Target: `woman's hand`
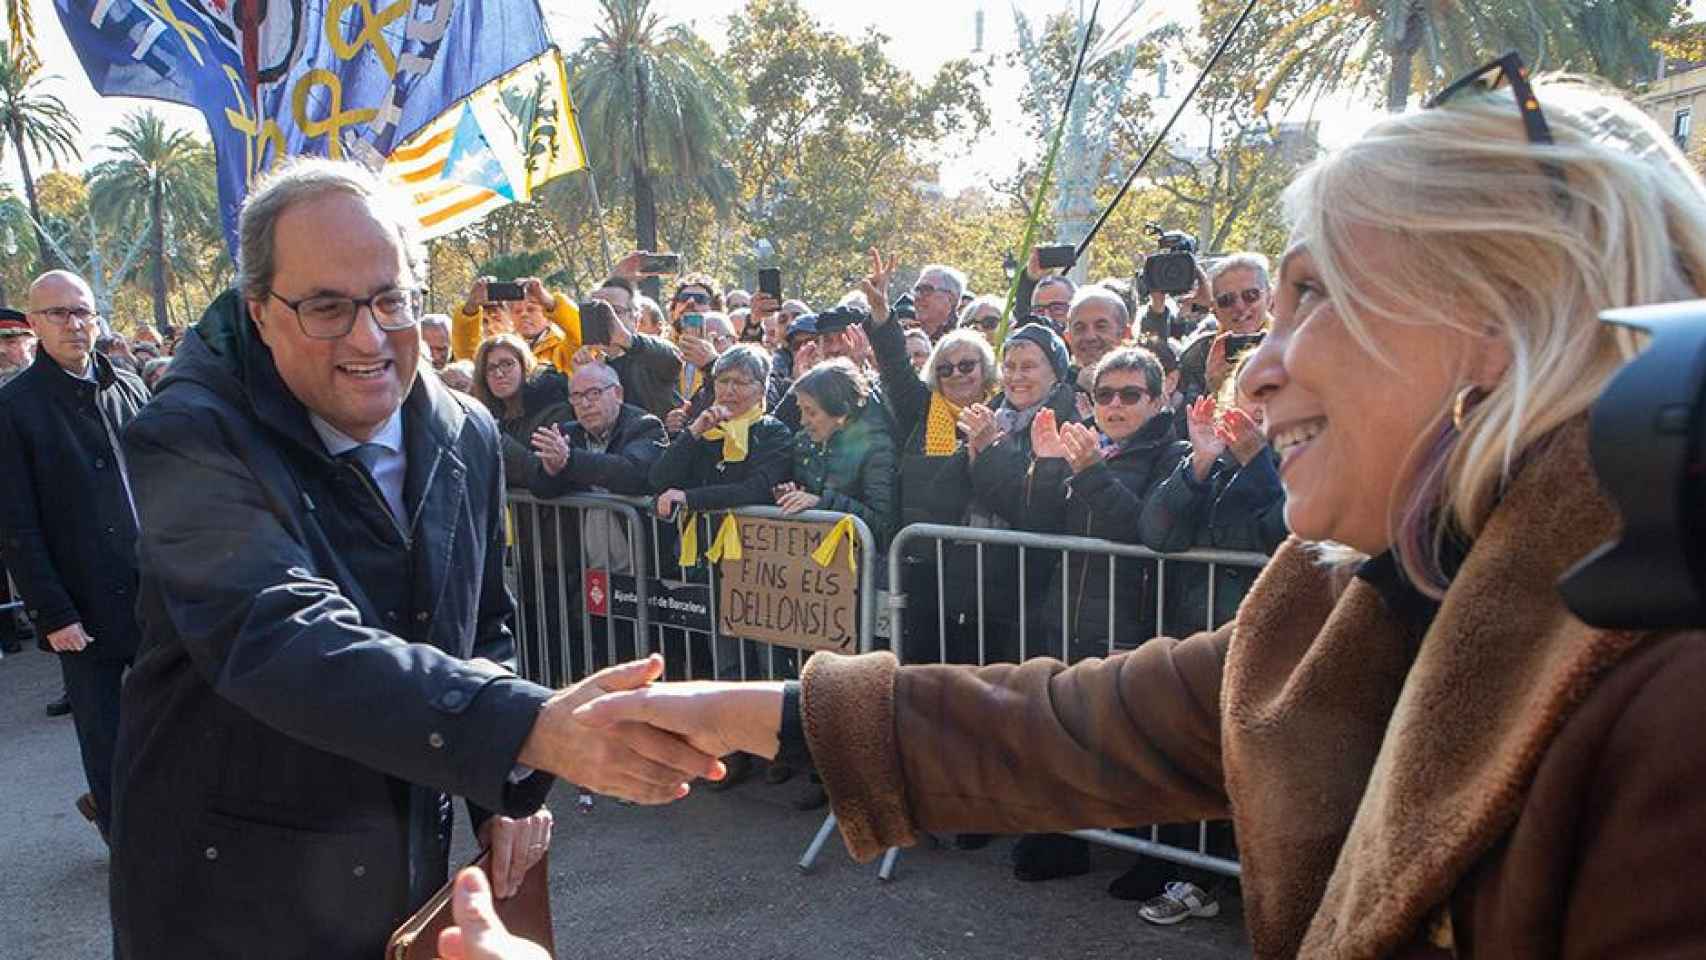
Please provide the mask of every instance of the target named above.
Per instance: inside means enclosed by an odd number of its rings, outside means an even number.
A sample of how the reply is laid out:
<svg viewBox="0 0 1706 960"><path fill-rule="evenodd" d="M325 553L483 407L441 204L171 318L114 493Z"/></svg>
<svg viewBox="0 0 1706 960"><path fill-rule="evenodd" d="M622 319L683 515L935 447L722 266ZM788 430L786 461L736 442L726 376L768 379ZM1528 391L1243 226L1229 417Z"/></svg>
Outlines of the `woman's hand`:
<svg viewBox="0 0 1706 960"><path fill-rule="evenodd" d="M672 519L678 509L685 504L685 492L677 488L672 488L658 495L654 502L654 512L660 519L667 520Z"/></svg>
<svg viewBox="0 0 1706 960"><path fill-rule="evenodd" d="M1193 471L1198 482L1206 480L1215 461L1225 449L1225 442L1220 437L1216 428L1218 418L1216 404L1212 397L1204 395L1187 409L1187 421L1193 452Z"/></svg>
<svg viewBox="0 0 1706 960"><path fill-rule="evenodd" d="M1064 456L1075 476L1104 460L1096 432L1081 424L1070 423L1060 426L1059 437L1064 450Z"/></svg>
<svg viewBox="0 0 1706 960"><path fill-rule="evenodd" d="M537 428L531 438L533 450L538 454L541 463L547 474L554 477L566 467L570 454L570 447L567 439L555 425Z"/></svg>
<svg viewBox="0 0 1706 960"><path fill-rule="evenodd" d="M1242 410L1234 408L1224 414L1216 425L1216 436L1242 465L1246 465L1260 453L1266 444L1265 436L1251 417Z"/></svg>
<svg viewBox="0 0 1706 960"><path fill-rule="evenodd" d="M872 247L869 251L871 263L871 272L858 284L870 307L873 325L880 326L889 320L888 290L894 273L898 266L898 254L885 259L878 247Z"/></svg>
<svg viewBox="0 0 1706 960"><path fill-rule="evenodd" d="M702 438L705 433L719 426L728 420L729 416L727 408L720 404L714 404L699 415L688 428L690 434L696 439Z"/></svg>
<svg viewBox="0 0 1706 960"><path fill-rule="evenodd" d="M1045 408L1037 413L1032 420L1030 431L1033 455L1037 459L1064 458L1066 454L1066 449L1062 441L1060 428L1053 410Z"/></svg>
<svg viewBox="0 0 1706 960"><path fill-rule="evenodd" d="M778 500L778 505L784 514L794 514L809 510L816 509L821 502L821 496L799 489L794 489L782 495Z"/></svg>
<svg viewBox="0 0 1706 960"><path fill-rule="evenodd" d="M977 403L963 409L957 423L966 436L968 447L974 456L986 449L998 439L998 434L994 412L985 404Z"/></svg>
<svg viewBox="0 0 1706 960"><path fill-rule="evenodd" d="M500 899L512 897L520 890L524 877L544 856L550 847L553 818L549 808L543 808L528 817L514 819L494 814L482 825L479 836L482 846L491 851L491 882L495 895Z"/></svg>

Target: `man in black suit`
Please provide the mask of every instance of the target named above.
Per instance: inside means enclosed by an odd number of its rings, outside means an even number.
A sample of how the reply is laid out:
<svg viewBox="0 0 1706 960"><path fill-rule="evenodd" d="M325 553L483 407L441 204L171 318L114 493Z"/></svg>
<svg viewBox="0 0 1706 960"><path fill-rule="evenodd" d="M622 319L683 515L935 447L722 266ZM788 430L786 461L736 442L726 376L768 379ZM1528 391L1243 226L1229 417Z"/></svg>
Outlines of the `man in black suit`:
<svg viewBox="0 0 1706 960"><path fill-rule="evenodd" d="M112 816L112 763L119 722L121 682L138 648L139 634L135 618L137 518L120 435L149 397L139 377L118 370L93 348L101 323L89 286L74 274L55 270L37 279L30 288L28 318L39 345L32 365L0 390L0 532L8 568L25 602L27 618L60 659L90 793L77 806L107 836Z"/></svg>
<svg viewBox="0 0 1706 960"><path fill-rule="evenodd" d="M117 763L112 896L118 951L129 960L199 956L362 958L379 957L392 930L447 879L452 794L466 798L476 835L494 851L494 885L509 896L549 843L549 814L539 812L555 776L644 803L679 798L694 776L718 776L716 760L646 726L595 732L572 719L573 709L602 689L633 689L661 673L661 660L637 661L558 694L511 673L513 603L502 582L504 483L497 425L479 404L421 375L419 252L410 239L412 213L394 206L380 180L355 163L297 159L252 190L240 215L238 289L222 296L184 340L152 403L125 436L143 528L139 614L146 640L126 689Z"/></svg>

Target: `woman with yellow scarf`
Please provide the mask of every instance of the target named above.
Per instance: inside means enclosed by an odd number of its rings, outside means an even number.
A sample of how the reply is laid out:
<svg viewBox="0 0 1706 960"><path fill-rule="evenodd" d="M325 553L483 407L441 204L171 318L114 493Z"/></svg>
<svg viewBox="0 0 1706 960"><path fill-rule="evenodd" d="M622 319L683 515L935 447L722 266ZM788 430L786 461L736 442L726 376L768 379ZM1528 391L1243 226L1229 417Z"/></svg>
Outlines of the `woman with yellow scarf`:
<svg viewBox="0 0 1706 960"><path fill-rule="evenodd" d="M958 425L962 409L988 401L999 389L998 369L990 343L973 327L949 331L936 344L921 376L909 362L903 326L890 318L887 293L895 262L872 250L872 272L861 285L872 311L865 330L878 366L883 397L894 420L899 464L900 526L916 523L965 524L972 490L964 436ZM906 660L977 661L977 560L970 548L949 544L944 549L943 591L938 603L935 544L921 540L917 550L903 557L907 603L903 631Z"/></svg>
<svg viewBox="0 0 1706 960"><path fill-rule="evenodd" d="M770 364L768 353L754 344L737 344L718 357L711 371L715 402L692 421L682 433L678 434L649 474L652 487L661 491L654 504L659 517L669 520L681 506L693 512L774 503L772 489L789 478L792 435L786 426L766 414L764 403Z"/></svg>

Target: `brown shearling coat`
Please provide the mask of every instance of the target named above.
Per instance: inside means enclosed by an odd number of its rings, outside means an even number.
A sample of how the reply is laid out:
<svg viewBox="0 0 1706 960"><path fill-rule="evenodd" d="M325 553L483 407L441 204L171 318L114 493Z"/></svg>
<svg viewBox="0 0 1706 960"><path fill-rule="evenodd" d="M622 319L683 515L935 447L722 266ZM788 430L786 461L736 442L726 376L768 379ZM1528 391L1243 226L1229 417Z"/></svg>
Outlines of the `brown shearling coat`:
<svg viewBox="0 0 1706 960"><path fill-rule="evenodd" d="M1617 521L1587 462L1585 419L1561 429L1514 479L1460 570L1426 636L1417 637L1367 582L1335 580L1296 539L1281 548L1227 628L1183 640L1157 639L1128 654L1067 667L1046 660L984 668L898 667L890 656L815 657L805 670L802 705L806 731L851 853L863 859L929 831L1029 832L1233 816L1241 845L1247 927L1257 957L1706 957L1706 748L1706 637L1698 633L1616 633L1589 628L1567 613L1554 587L1560 575L1615 531Z"/></svg>

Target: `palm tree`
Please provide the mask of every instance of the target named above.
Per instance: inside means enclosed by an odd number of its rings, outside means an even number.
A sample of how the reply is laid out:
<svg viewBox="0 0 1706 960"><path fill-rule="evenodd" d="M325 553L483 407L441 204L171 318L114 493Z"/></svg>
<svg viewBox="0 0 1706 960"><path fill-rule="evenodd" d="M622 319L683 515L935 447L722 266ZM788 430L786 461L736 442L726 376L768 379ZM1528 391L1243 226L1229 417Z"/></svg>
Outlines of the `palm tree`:
<svg viewBox="0 0 1706 960"><path fill-rule="evenodd" d="M181 234L209 229L218 212L215 166L211 147L187 131L169 129L162 117L150 109L130 114L107 134L116 142L107 148L114 156L96 165L89 173L92 210L112 224L134 224L146 217L149 224L155 326L164 334L169 324L167 293L168 220Z"/></svg>
<svg viewBox="0 0 1706 960"><path fill-rule="evenodd" d="M6 140L0 142L0 148L8 141L17 154L28 207L37 225L35 231L41 260L48 268L57 265L57 260L39 227L41 216L30 166L32 156L38 163L45 156L55 163L80 156L75 139L80 129L76 118L57 95L43 92L39 87L46 78L40 75L40 65L28 51L14 54L14 48L0 40L0 127L4 128Z"/></svg>
<svg viewBox="0 0 1706 960"><path fill-rule="evenodd" d="M633 189L635 238L640 249L657 250L657 200L660 184L668 191L700 191L724 210L733 192L734 178L728 172L725 147L738 121L738 89L715 64L711 50L682 24L666 24L649 10L650 0L599 0L605 17L596 35L585 40L574 59L573 94L595 170Z"/></svg>
<svg viewBox="0 0 1706 960"><path fill-rule="evenodd" d="M1431 89L1511 48L1522 50L1533 69L1594 73L1623 85L1648 76L1657 58L1651 44L1668 30L1679 0L1563 0L1541 4L1525 0L1295 0L1296 12L1288 25L1268 35L1264 47L1281 58L1262 87L1258 111L1283 88L1320 91L1385 69L1384 94L1387 110L1396 113L1405 109L1419 79L1424 90Z"/></svg>
<svg viewBox="0 0 1706 960"><path fill-rule="evenodd" d="M5 255L4 267L0 269L0 306L9 305L9 294L29 282L30 276L23 268L33 261L37 252L35 236L25 204L15 193L9 184L0 184L0 254Z"/></svg>

